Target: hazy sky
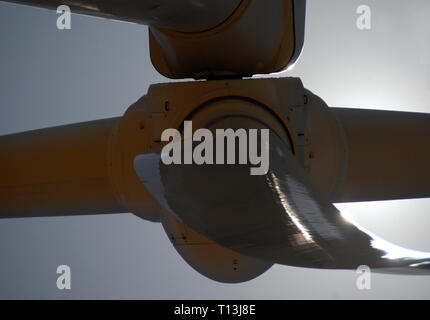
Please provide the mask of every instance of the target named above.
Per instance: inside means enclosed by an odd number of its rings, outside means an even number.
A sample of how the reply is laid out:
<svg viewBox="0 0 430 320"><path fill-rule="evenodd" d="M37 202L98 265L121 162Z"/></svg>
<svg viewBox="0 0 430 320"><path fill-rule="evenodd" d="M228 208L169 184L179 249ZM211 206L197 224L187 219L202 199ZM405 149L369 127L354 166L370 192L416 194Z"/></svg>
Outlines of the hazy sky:
<svg viewBox="0 0 430 320"><path fill-rule="evenodd" d="M160 224L148 222L129 214L116 215L0 220L0 298L197 298L202 299L223 298L257 299L264 298L430 298L430 277L381 275L372 274L372 290L358 291L355 284L357 275L352 271L309 270L276 265L257 279L243 284L220 284L201 276L185 263L171 245ZM167 81L154 70L149 59L147 28L143 26L72 15L72 31L56 30L56 12L0 2L0 135L58 125L122 115L130 104L146 93L149 84ZM430 19L430 2L426 0L308 0L305 45L300 60L292 70L281 75L301 77L306 87L324 99L329 105L425 112L430 112ZM349 211L368 229L388 240L404 247L430 251L430 199L341 205L340 209ZM56 267L63 264L70 265L72 272L72 290L60 292L56 287ZM361 31L356 28L356 9L361 4L368 4L372 11L372 30Z"/></svg>

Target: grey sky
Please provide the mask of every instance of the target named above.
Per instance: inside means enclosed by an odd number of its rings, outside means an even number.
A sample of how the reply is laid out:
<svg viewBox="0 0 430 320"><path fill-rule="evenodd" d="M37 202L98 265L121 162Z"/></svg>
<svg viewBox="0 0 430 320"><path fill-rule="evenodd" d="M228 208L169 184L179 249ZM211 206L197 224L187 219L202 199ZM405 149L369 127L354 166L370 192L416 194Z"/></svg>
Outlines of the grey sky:
<svg viewBox="0 0 430 320"><path fill-rule="evenodd" d="M309 270L276 265L260 277L244 284L230 285L217 283L203 277L186 264L173 248L160 225L142 220L130 214L118 215L0 220L0 298L205 298L239 298L243 299L278 298L430 298L430 277L379 275L373 274L371 291L358 291L355 285L357 275L352 271ZM149 60L147 28L143 26L73 15L71 31L56 30L56 12L0 2L0 134L4 134L64 124L122 115L128 106L144 94L151 83L168 81L155 71ZM305 45L300 60L293 70L282 75L300 76L306 88L323 98L329 105L430 112L430 19L430 2L426 0L403 1L399 0L308 0ZM357 220L373 232L394 243L410 248L430 251L428 229L430 225L430 199L341 205L341 209L350 211ZM372 30L362 32L356 28L356 8L361 4L368 4L372 10ZM62 264L70 265L72 272L72 291L59 291L56 287L56 267Z"/></svg>

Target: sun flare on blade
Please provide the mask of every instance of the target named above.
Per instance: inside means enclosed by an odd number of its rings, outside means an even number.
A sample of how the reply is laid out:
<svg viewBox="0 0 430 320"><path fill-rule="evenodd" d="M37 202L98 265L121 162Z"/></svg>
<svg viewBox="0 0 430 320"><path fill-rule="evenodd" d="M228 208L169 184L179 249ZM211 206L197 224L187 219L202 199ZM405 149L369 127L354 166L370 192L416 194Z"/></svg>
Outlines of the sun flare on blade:
<svg viewBox="0 0 430 320"><path fill-rule="evenodd" d="M391 243L379 237L356 222L352 215L344 210L339 210L342 217L361 231L365 233L372 238L371 242L371 246L376 249L383 250L386 254L381 257L389 260L404 259L404 260L415 259L419 260L422 259L430 259L430 252L427 252L404 248L400 246ZM419 263L414 265L409 265L413 267L420 265Z"/></svg>
<svg viewBox="0 0 430 320"><path fill-rule="evenodd" d="M314 242L311 235L305 226L301 222L300 220L294 212L294 210L291 205L290 205L286 196L282 191L279 181L275 174L272 171L268 176L268 182L273 188L275 190L280 202L286 213L287 213L291 220L301 232L305 239L309 242Z"/></svg>

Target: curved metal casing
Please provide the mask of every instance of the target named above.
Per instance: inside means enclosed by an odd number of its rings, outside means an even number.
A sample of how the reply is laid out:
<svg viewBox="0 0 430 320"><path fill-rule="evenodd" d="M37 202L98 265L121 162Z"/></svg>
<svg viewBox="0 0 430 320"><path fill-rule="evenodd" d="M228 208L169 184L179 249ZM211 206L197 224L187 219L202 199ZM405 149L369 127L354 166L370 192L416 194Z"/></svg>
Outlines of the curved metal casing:
<svg viewBox="0 0 430 320"><path fill-rule="evenodd" d="M176 217L163 210L161 221L164 229L172 244L180 256L194 269L201 274L213 280L224 283L238 283L251 280L259 276L271 267L273 263L246 256L229 249L223 247L204 237L182 223Z"/></svg>
<svg viewBox="0 0 430 320"><path fill-rule="evenodd" d="M303 88L301 80L297 78L268 78L264 79L230 80L166 83L151 85L147 94L129 108L119 123L118 130L114 143L114 174L118 192L123 200L123 205L135 214L147 220L160 221L158 204L141 184L133 168L133 159L140 154L158 149L163 146L160 140L162 130L170 128L181 129L184 120L190 120L195 113L214 102L231 101L259 106L262 110L266 110L267 116L263 112L259 115L272 127L277 127L268 115L276 121L286 134L285 143L290 146L295 156L307 171L311 182L315 185L316 189L330 198L335 191L342 173L338 168L343 166L342 136L336 121L327 105L319 98ZM317 121L322 117L323 121Z"/></svg>
<svg viewBox="0 0 430 320"><path fill-rule="evenodd" d="M241 4L229 18L219 25L203 32L186 33L150 26L150 47L151 59L154 66L160 73L169 78L179 79L184 78L208 78L247 77L257 74L267 74L282 71L295 62L298 58L302 49L304 37L305 11L306 2L302 0L271 0L270 6L263 0L242 0Z"/></svg>

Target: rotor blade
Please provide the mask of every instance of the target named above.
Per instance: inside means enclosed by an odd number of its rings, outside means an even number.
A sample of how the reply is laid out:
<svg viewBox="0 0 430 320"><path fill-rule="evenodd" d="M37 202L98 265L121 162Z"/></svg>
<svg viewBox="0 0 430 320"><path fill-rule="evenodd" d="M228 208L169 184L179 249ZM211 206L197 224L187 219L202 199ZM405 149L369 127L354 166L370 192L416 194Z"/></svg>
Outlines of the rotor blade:
<svg viewBox="0 0 430 320"><path fill-rule="evenodd" d="M62 5L68 5L73 12L94 16L99 16L117 20L123 20L128 21L185 32L198 32L207 30L215 27L220 24L230 16L240 4L241 0L205 0L201 1L187 0L20 0L16 1L12 0L1 0L3 1L55 9Z"/></svg>
<svg viewBox="0 0 430 320"><path fill-rule="evenodd" d="M134 168L142 183L158 202L189 227L220 245L245 255L286 265L317 268L354 269L361 265L366 265L373 268L385 268L380 271L391 270L395 273L429 271L430 254L400 248L380 239L348 222L333 205L315 192L307 179L305 172L291 152L276 134L270 132L269 154L270 167L266 175L250 175L250 165L204 164L164 164L162 157L166 156L162 149L136 156L134 163Z"/></svg>
<svg viewBox="0 0 430 320"><path fill-rule="evenodd" d="M430 197L430 148L428 148L430 141L430 114L409 112L347 108L330 108L343 129L346 154L345 171L340 191L332 199L334 203L344 202L386 200Z"/></svg>
<svg viewBox="0 0 430 320"><path fill-rule="evenodd" d="M0 136L0 218L34 217L116 213L129 212L120 200L114 185L112 170L112 136L121 118L106 119L42 129L26 132Z"/></svg>

